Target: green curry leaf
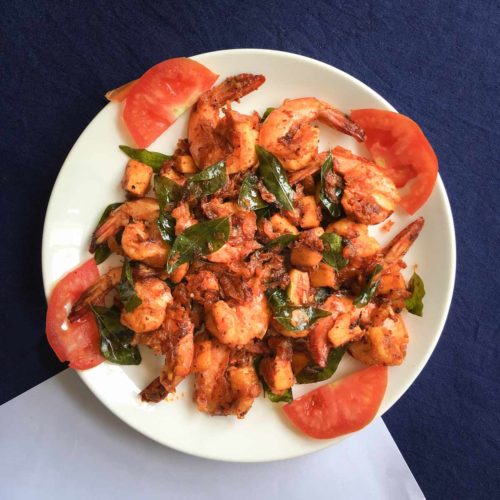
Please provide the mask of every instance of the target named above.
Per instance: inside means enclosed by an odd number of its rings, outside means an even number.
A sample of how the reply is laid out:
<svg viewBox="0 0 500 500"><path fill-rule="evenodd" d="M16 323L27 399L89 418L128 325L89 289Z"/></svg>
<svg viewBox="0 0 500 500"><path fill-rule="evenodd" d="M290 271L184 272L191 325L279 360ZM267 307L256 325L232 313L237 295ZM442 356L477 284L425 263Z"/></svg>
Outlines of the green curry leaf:
<svg viewBox="0 0 500 500"><path fill-rule="evenodd" d="M262 198L258 189L257 190L258 177L253 174L249 174L243 181L241 186L239 195L238 200L238 204L243 208L247 210L257 210L262 209L268 207L268 205Z"/></svg>
<svg viewBox="0 0 500 500"><path fill-rule="evenodd" d="M290 331L302 331L310 327L319 319L325 317L330 316L331 312L310 306L298 306L290 305L285 292L278 288L274 290L268 291L267 295L268 301L273 313L273 319Z"/></svg>
<svg viewBox="0 0 500 500"><path fill-rule="evenodd" d="M294 241L299 237L299 234L284 234L270 241L265 245L263 249L266 250L277 246L281 249L285 248L288 245Z"/></svg>
<svg viewBox="0 0 500 500"><path fill-rule="evenodd" d="M94 259L97 265L102 263L110 256L111 252L106 242L104 242L94 248ZM108 205L103 212L98 222L97 227L98 227L107 219L111 212L123 204L119 202Z"/></svg>
<svg viewBox="0 0 500 500"><path fill-rule="evenodd" d="M151 167L156 174L157 174L166 161L172 159L172 156L163 154L163 153L149 151L145 149L138 149L129 147L124 145L120 145L119 148L128 156L132 159L136 160L147 165Z"/></svg>
<svg viewBox="0 0 500 500"><path fill-rule="evenodd" d="M412 294L405 302L405 306L409 312L418 316L423 316L423 309L424 305L422 300L425 295L425 289L423 281L421 277L415 272L414 272L408 284L408 289Z"/></svg>
<svg viewBox="0 0 500 500"><path fill-rule="evenodd" d="M186 262L192 262L198 255L206 255L214 252L221 248L229 239L230 227L229 217L224 217L196 224L188 228L176 238L174 243L170 250L166 268L168 273L173 272L177 267Z"/></svg>
<svg viewBox="0 0 500 500"><path fill-rule="evenodd" d="M338 347L338 348L330 350L326 366L322 368L318 366L307 366L296 375L297 383L302 384L314 383L329 379L335 372L346 350L346 347Z"/></svg>
<svg viewBox="0 0 500 500"><path fill-rule="evenodd" d="M256 148L259 160L259 174L266 188L275 196L278 206L286 210L293 210L294 191L290 185L285 171L276 157L261 147L257 145Z"/></svg>
<svg viewBox="0 0 500 500"><path fill-rule="evenodd" d="M186 187L187 191L191 197L196 198L213 194L220 189L227 183L228 177L224 160L217 163L199 172L191 177L188 182Z"/></svg>
<svg viewBox="0 0 500 500"><path fill-rule="evenodd" d="M334 268L337 272L348 264L348 259L344 258L342 252L344 247L342 237L334 233L325 232L320 238L325 243L328 248L323 252L323 261Z"/></svg>
<svg viewBox="0 0 500 500"><path fill-rule="evenodd" d="M154 190L160 206L160 211L162 211L170 205L177 202L181 199L183 194L184 188L171 179L167 177L163 177L156 175L154 179Z"/></svg>
<svg viewBox="0 0 500 500"><path fill-rule="evenodd" d="M375 276L382 270L382 266L379 263L374 269L368 279L366 285L358 296L354 299L353 304L358 308L366 306L370 301L376 292L379 285L380 280L374 281Z"/></svg>
<svg viewBox="0 0 500 500"><path fill-rule="evenodd" d="M330 151L327 157L321 168L321 173L320 192L319 196L320 200L323 205L333 217L338 218L342 217L344 213L342 206L340 202L343 192L343 182L340 176L334 173L333 168L333 159ZM327 176L334 176L330 179L335 185L328 190L329 194L327 192Z"/></svg>
<svg viewBox="0 0 500 500"><path fill-rule="evenodd" d="M135 334L120 323L120 312L118 308L114 307L108 308L97 306L91 306L93 312L96 318L100 333L100 349L103 356L112 363L123 365L137 365L141 363L141 356L138 348L131 343Z"/></svg>
<svg viewBox="0 0 500 500"><path fill-rule="evenodd" d="M263 114L261 118L260 122L263 123L275 108L273 107L268 107Z"/></svg>
<svg viewBox="0 0 500 500"><path fill-rule="evenodd" d="M122 302L125 309L128 312L135 310L138 306L142 304L142 300L138 297L135 291L133 278L130 263L126 257L123 264L121 280L117 287L118 292L121 303Z"/></svg>

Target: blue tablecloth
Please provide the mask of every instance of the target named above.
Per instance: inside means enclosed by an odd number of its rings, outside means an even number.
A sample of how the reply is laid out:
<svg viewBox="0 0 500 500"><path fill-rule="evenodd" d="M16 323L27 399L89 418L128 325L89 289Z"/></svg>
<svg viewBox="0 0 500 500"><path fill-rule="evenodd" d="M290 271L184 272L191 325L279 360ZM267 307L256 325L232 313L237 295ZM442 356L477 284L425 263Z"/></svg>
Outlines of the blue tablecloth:
<svg viewBox="0 0 500 500"><path fill-rule="evenodd" d="M421 488L429 498L491 498L500 491L499 455L500 375L499 256L500 120L500 5L496 0L473 2L464 1L376 2L365 1L335 2L208 2L184 1L134 3L122 1L53 2L42 0L21 2L1 1L0 32L0 100L1 155L0 182L1 271L0 306L2 330L0 404L41 382L63 368L51 352L44 338L45 301L41 283L40 248L44 213L54 180L71 146L92 117L104 106L103 91L131 80L158 61L171 57L234 47L264 47L300 53L330 63L364 81L422 126L440 158L440 170L451 200L457 232L458 266L454 300L443 336L425 371L385 419Z"/></svg>

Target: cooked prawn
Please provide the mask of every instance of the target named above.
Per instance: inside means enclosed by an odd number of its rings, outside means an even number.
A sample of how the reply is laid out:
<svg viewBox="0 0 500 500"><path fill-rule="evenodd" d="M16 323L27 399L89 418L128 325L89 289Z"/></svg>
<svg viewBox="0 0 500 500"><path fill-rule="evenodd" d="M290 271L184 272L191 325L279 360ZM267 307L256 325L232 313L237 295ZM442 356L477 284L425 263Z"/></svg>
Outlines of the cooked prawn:
<svg viewBox="0 0 500 500"><path fill-rule="evenodd" d="M349 151L341 147L337 147L333 149L334 165L334 170L343 176L345 185L341 203L347 215L357 222L370 225L381 223L391 215L399 202L400 198L398 191L392 180L383 173L375 163L359 156L354 155Z"/></svg>
<svg viewBox="0 0 500 500"><path fill-rule="evenodd" d="M252 116L245 116L228 109L224 118L220 118L220 109L229 102L237 100L260 87L266 79L263 75L253 75L244 73L226 79L220 84L204 93L194 106L189 119L188 128L188 135L191 155L198 166L204 168L229 157L228 164L230 173L241 171L251 166L256 162L255 149L255 143L257 139L257 132L258 120Z"/></svg>
<svg viewBox="0 0 500 500"><path fill-rule="evenodd" d="M364 132L346 115L328 103L312 97L293 99L286 99L280 107L272 111L262 125L259 135L259 143L263 148L272 153L280 160L284 168L289 171L299 170L307 166L314 161L318 154L319 128L311 124L315 121L319 121L342 132L354 137L359 141L364 140Z"/></svg>
<svg viewBox="0 0 500 500"><path fill-rule="evenodd" d="M120 281L122 272L122 267L120 266L111 269L103 275L91 286L84 291L72 307L71 311L68 317L69 321L74 322L86 314L89 310L90 305L98 304Z"/></svg>
<svg viewBox="0 0 500 500"><path fill-rule="evenodd" d="M161 327L165 333L165 339L162 343L162 353L165 354L165 362L160 375L160 379L161 383L169 393L174 392L176 387L190 372L193 361L194 349L193 334L194 326L185 308L177 304L172 304L167 307L165 318Z"/></svg>
<svg viewBox="0 0 500 500"><path fill-rule="evenodd" d="M135 282L134 287L136 293L142 303L133 310L129 312L123 309L121 313L121 323L136 333L141 333L150 332L159 328L162 324L165 318L167 305L173 301L170 289L165 282L157 278L148 278Z"/></svg>
<svg viewBox="0 0 500 500"><path fill-rule="evenodd" d="M115 235L119 230L127 225L131 220L150 221L157 219L159 215L159 205L158 200L151 198L143 198L137 200L125 202L117 208L111 212L107 219L98 227L94 233L91 244L91 252L95 250L96 246L103 243L109 238Z"/></svg>
<svg viewBox="0 0 500 500"><path fill-rule="evenodd" d="M192 215L189 206L188 202L182 202L172 211L172 215L176 221L175 228L175 233L177 237L180 234L186 229L191 226L197 223L197 221Z"/></svg>
<svg viewBox="0 0 500 500"><path fill-rule="evenodd" d="M206 309L205 323L209 332L217 338L221 343L233 346L243 346L255 338L262 338L266 333L271 317L271 313L265 296L260 287L254 285L253 290L253 295L250 301L232 306L230 303L220 300L210 305Z"/></svg>
<svg viewBox="0 0 500 500"><path fill-rule="evenodd" d="M124 252L130 259L143 262L149 266L157 268L161 268L165 266L168 254L169 247L162 239L156 224L142 221L128 223L124 229L121 241L121 245Z"/></svg>
<svg viewBox="0 0 500 500"><path fill-rule="evenodd" d="M262 246L254 239L257 228L255 211L239 211L231 216L231 227L229 240L218 250L208 255L207 260L218 263L228 263L244 259L251 253Z"/></svg>

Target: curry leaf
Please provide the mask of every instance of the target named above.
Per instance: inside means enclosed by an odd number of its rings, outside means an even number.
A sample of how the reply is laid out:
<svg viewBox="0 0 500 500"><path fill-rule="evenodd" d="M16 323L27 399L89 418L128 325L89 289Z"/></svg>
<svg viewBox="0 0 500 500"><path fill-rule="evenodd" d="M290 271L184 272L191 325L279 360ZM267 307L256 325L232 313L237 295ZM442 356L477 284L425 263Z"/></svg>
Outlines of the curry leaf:
<svg viewBox="0 0 500 500"><path fill-rule="evenodd" d="M261 147L257 145L256 148L259 160L259 174L265 186L275 197L279 207L288 210L293 210L294 191L290 185L285 171L276 157Z"/></svg>
<svg viewBox="0 0 500 500"><path fill-rule="evenodd" d="M333 159L330 151L327 157L321 168L321 177L319 198L323 205L333 217L338 218L342 217L344 214L340 200L343 193L343 182L340 176L334 173L333 168ZM335 183L327 191L327 184L329 181L326 176L330 176L330 182Z"/></svg>
<svg viewBox="0 0 500 500"><path fill-rule="evenodd" d="M243 181L241 186L239 195L238 200L238 204L243 208L247 210L256 210L268 207L268 205L262 198L258 189L257 190L258 177L253 174L249 174Z"/></svg>
<svg viewBox="0 0 500 500"><path fill-rule="evenodd" d="M422 300L425 295L425 289L423 281L421 277L420 277L415 271L410 279L408 286L408 290L413 294L405 301L405 306L410 313L420 316L423 316L423 309L424 305Z"/></svg>
<svg viewBox="0 0 500 500"><path fill-rule="evenodd" d="M322 288L318 288L316 293L314 297L314 302L317 304L322 304L332 293L332 291L327 287L320 287Z"/></svg>
<svg viewBox="0 0 500 500"><path fill-rule="evenodd" d="M261 123L263 123L275 108L273 107L268 107L265 111L261 118Z"/></svg>
<svg viewBox="0 0 500 500"><path fill-rule="evenodd" d="M121 280L117 287L118 292L120 300L123 304L126 311L130 312L137 308L138 306L142 304L142 300L138 297L135 291L131 267L128 259L125 259L122 270Z"/></svg>
<svg viewBox="0 0 500 500"><path fill-rule="evenodd" d="M94 248L94 259L97 265L101 264L103 262L108 258L111 253L111 251L106 243L102 243ZM98 223L97 228L107 219L111 212L123 204L120 202L118 203L114 203L107 206L101 216Z"/></svg>
<svg viewBox="0 0 500 500"><path fill-rule="evenodd" d="M367 281L366 285L358 296L354 299L353 304L358 308L366 306L370 301L376 292L379 284L379 280L374 281L375 276L382 270L382 266L379 263L374 269Z"/></svg>
<svg viewBox="0 0 500 500"><path fill-rule="evenodd" d="M183 187L171 179L167 177L163 177L156 175L154 181L154 188L160 207L160 211L163 211L169 204L178 202L182 197L183 191L184 191Z"/></svg>
<svg viewBox="0 0 500 500"><path fill-rule="evenodd" d="M118 308L114 307L108 308L97 306L91 306L93 312L96 318L100 333L100 349L103 356L108 360L113 363L124 365L137 365L141 363L141 356L138 348L131 343L135 334L120 323L120 312Z"/></svg>
<svg viewBox="0 0 500 500"><path fill-rule="evenodd" d="M295 306L290 304L284 291L278 288L268 292L267 296L269 304L273 312L273 319L290 331L302 331L310 327L319 319L325 317L330 316L331 312L309 306Z"/></svg>
<svg viewBox="0 0 500 500"><path fill-rule="evenodd" d="M129 147L124 145L120 145L119 148L128 156L133 159L150 166L156 174L157 174L166 161L172 159L172 156L163 154L163 153L149 151L145 149L138 149Z"/></svg>
<svg viewBox="0 0 500 500"><path fill-rule="evenodd" d="M338 347L338 348L330 350L328 357L326 366L322 368L318 366L307 366L296 375L297 383L302 384L314 383L329 379L335 372L346 350L346 347Z"/></svg>
<svg viewBox="0 0 500 500"><path fill-rule="evenodd" d="M221 161L213 165L192 176L187 183L187 191L192 198L197 198L213 194L221 188L227 183L228 178L224 161Z"/></svg>
<svg viewBox="0 0 500 500"><path fill-rule="evenodd" d="M282 249L284 248L299 237L299 234L284 234L270 241L264 246L264 250L267 250L274 247L278 246Z"/></svg>
<svg viewBox="0 0 500 500"><path fill-rule="evenodd" d="M159 217L156 222L158 228L161 236L164 242L169 243L173 243L175 239L175 220L169 213L165 212L161 212Z"/></svg>
<svg viewBox="0 0 500 500"><path fill-rule="evenodd" d="M344 267L349 263L348 259L344 258L342 252L344 247L342 237L334 233L325 232L320 238L327 245L328 249L323 252L323 261L338 271Z"/></svg>
<svg viewBox="0 0 500 500"><path fill-rule="evenodd" d="M224 217L196 224L188 228L176 238L174 244L170 250L166 269L168 273L172 272L179 266L184 263L193 261L197 256L210 254L221 248L229 240L230 226L229 217Z"/></svg>

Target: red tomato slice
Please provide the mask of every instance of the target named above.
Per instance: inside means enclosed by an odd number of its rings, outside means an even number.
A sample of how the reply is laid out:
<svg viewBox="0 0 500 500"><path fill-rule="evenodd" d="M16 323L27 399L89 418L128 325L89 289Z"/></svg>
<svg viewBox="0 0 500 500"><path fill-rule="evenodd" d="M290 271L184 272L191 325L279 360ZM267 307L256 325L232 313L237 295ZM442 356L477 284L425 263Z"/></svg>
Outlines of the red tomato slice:
<svg viewBox="0 0 500 500"><path fill-rule="evenodd" d="M312 391L284 406L284 411L295 426L307 435L314 438L328 439L356 431L362 428L372 421L376 414L383 398L387 384L387 368L383 366L371 366L330 384L321 387Z"/></svg>
<svg viewBox="0 0 500 500"><path fill-rule="evenodd" d="M169 127L184 111L195 103L201 94L209 89L217 79L218 75L196 61L186 58L174 58L160 63L150 69L131 86L126 97L123 112L123 118L127 127L138 147L143 148L147 147Z"/></svg>
<svg viewBox="0 0 500 500"><path fill-rule="evenodd" d="M50 296L46 319L46 332L48 341L60 361L70 361L69 367L82 370L94 367L104 361L100 351L99 344L100 334L95 319L92 314L88 314L80 320L73 323L68 322L67 316L72 304L78 299L82 292L99 279L99 272L94 259L92 258L60 280Z"/></svg>
<svg viewBox="0 0 500 500"><path fill-rule="evenodd" d="M138 80L134 80L119 87L109 91L105 94L105 98L112 102L122 102L126 98L130 91L132 87Z"/></svg>
<svg viewBox="0 0 500 500"><path fill-rule="evenodd" d="M421 129L413 120L399 113L375 109L360 109L351 111L351 117L366 133L366 145L372 155L374 160L393 181L398 188L408 185L408 191L401 195L401 204L408 213L413 214L425 203L431 194L437 177L438 169L438 161L434 151Z"/></svg>

